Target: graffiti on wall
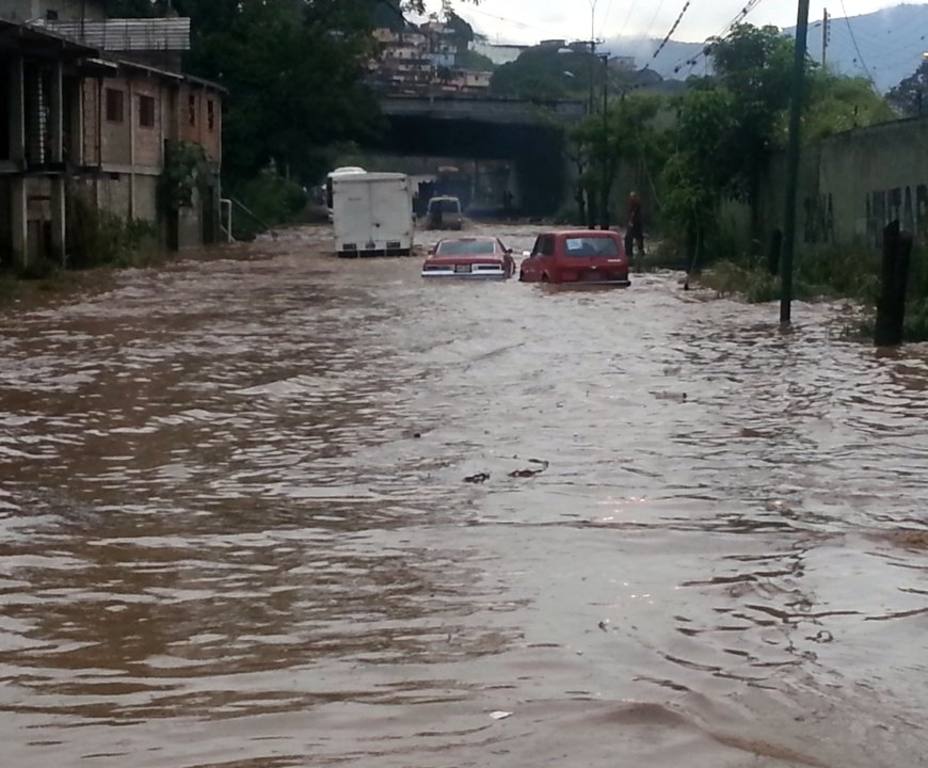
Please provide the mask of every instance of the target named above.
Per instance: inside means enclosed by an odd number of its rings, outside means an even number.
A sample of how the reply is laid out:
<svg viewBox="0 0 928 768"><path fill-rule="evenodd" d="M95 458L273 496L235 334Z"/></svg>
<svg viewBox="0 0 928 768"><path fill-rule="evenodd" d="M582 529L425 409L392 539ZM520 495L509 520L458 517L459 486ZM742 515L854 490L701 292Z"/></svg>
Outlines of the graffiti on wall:
<svg viewBox="0 0 928 768"><path fill-rule="evenodd" d="M808 244L827 244L835 241L835 234L833 200L831 193L804 199L804 242Z"/></svg>
<svg viewBox="0 0 928 768"><path fill-rule="evenodd" d="M866 198L867 239L875 248L881 245L883 228L891 222L898 219L902 229L913 233L919 243L928 243L928 185L921 185L901 187L889 190L873 191Z"/></svg>

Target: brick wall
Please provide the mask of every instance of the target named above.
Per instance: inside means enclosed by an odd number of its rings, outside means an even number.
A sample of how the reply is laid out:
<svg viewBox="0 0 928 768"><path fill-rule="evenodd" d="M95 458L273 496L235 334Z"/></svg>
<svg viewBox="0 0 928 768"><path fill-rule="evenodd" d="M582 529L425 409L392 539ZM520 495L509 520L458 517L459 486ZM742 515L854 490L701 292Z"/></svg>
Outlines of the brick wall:
<svg viewBox="0 0 928 768"><path fill-rule="evenodd" d="M221 158L222 107L220 94L199 86L185 84L180 89L178 96L179 138L185 141L198 143L203 146L211 160L218 162Z"/></svg>
<svg viewBox="0 0 928 768"><path fill-rule="evenodd" d="M131 161L130 118L132 117L129 96L129 81L125 78L105 78L103 82L102 137L102 163L107 164L128 165ZM113 110L117 103L121 101L121 109Z"/></svg>
<svg viewBox="0 0 928 768"><path fill-rule="evenodd" d="M83 112L82 116L83 126L83 161L85 165L97 165L100 161L98 149L99 106L98 85L96 79L85 79L81 85L83 92Z"/></svg>
<svg viewBox="0 0 928 768"><path fill-rule="evenodd" d="M222 111L222 102L219 93L206 92L204 109L206 110L206 129L204 137L204 146L210 159L217 162L221 161Z"/></svg>
<svg viewBox="0 0 928 768"><path fill-rule="evenodd" d="M156 81L146 79L142 81L134 81L133 86L135 133L135 162L136 166L160 167L162 163L162 129L163 109L161 95L163 90ZM145 114L144 101L150 105L151 114ZM151 118L150 125L146 124L145 118Z"/></svg>

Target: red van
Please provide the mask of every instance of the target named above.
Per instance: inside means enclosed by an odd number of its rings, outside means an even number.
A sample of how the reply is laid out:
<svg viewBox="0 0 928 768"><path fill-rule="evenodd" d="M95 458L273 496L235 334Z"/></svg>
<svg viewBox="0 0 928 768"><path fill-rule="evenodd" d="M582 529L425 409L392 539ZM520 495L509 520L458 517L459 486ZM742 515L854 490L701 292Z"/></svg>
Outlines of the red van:
<svg viewBox="0 0 928 768"><path fill-rule="evenodd" d="M522 261L519 279L524 282L569 283L589 283L602 285L629 286L629 264L621 237L616 232L599 230L569 230L543 234L538 237L529 256Z"/></svg>

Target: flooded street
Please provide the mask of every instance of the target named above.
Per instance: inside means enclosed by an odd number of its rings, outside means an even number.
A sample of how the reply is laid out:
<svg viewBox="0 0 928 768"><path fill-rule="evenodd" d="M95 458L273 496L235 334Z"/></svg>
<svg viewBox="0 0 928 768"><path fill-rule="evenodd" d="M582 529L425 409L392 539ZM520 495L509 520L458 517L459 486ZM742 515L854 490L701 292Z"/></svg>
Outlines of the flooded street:
<svg viewBox="0 0 928 768"><path fill-rule="evenodd" d="M48 305L0 313L0 765L21 768L193 768L553 766L825 767L928 766L924 713L928 703L928 350L916 345L887 356L846 338L849 310L835 304L796 305L794 332L779 331L775 306L749 306L681 291L678 274L643 275L627 290L560 290L516 282L423 284L417 259L341 261L323 254L327 230L310 227L155 270L117 272L102 286ZM530 246L534 229L503 227L503 240L518 252Z"/></svg>

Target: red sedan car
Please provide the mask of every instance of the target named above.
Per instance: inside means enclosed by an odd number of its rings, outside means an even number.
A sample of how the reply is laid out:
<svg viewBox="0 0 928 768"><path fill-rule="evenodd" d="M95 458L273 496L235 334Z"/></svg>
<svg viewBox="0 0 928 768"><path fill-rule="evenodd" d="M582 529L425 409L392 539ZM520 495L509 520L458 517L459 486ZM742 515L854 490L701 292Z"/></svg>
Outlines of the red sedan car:
<svg viewBox="0 0 928 768"><path fill-rule="evenodd" d="M587 283L627 287L630 283L628 276L629 264L622 239L614 232L602 230L575 230L549 233L538 236L531 254L521 263L520 280L526 282L571 283Z"/></svg>
<svg viewBox="0 0 928 768"><path fill-rule="evenodd" d="M455 277L468 278L488 278L507 279L515 273L515 263L510 251L495 237L466 237L444 239L437 244L422 266L421 276L427 278Z"/></svg>

